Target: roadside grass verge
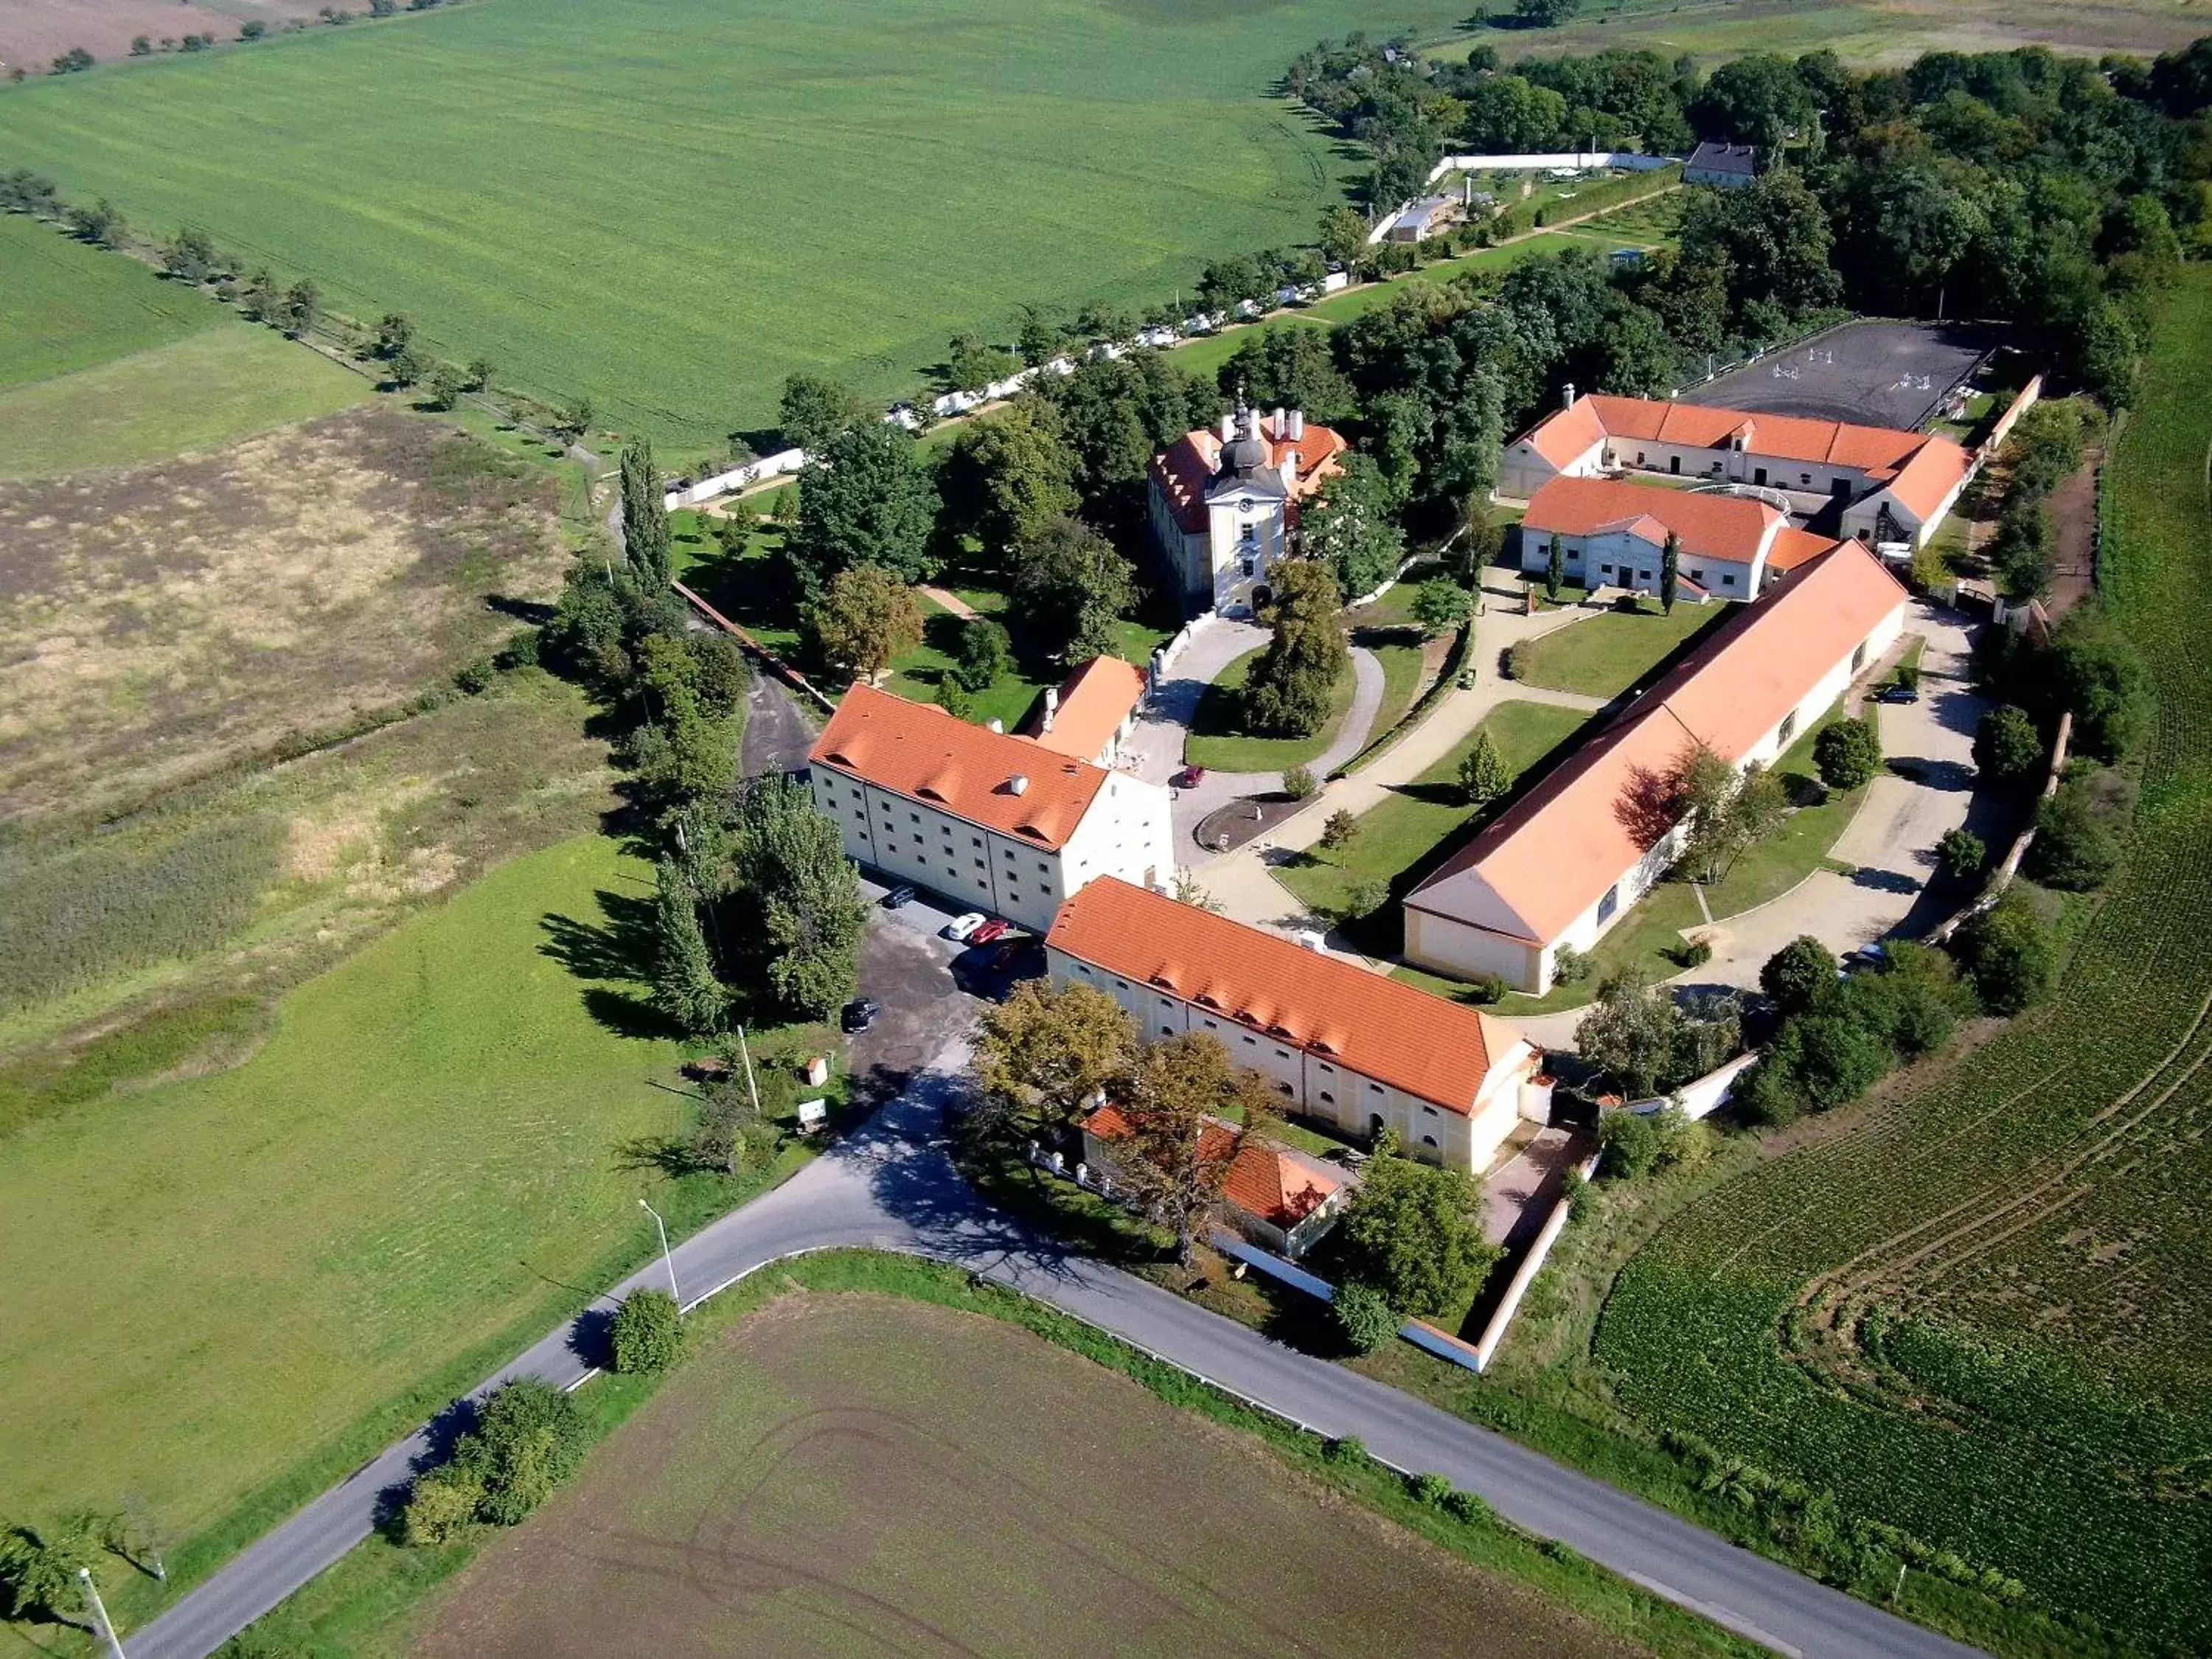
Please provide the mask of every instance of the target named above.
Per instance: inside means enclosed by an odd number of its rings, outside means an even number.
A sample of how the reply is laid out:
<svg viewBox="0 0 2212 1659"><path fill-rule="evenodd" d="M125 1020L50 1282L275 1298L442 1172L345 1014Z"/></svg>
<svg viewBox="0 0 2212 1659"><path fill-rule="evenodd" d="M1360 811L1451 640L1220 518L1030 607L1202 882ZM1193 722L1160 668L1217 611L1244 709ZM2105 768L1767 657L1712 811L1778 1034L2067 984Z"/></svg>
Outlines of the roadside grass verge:
<svg viewBox="0 0 2212 1659"><path fill-rule="evenodd" d="M665 1390L672 1405L698 1393L697 1370L746 1364L744 1320L771 1307L785 1318L808 1310L794 1295L886 1297L1002 1322L1140 1386L1158 1401L1229 1433L1264 1457L1270 1474L1352 1502L1495 1578L1489 1595L1534 1592L1545 1604L1523 1604L1508 1623L1529 1635L1563 1610L1573 1620L1552 1636L1549 1652L1615 1652L1624 1642L1670 1659L1704 1656L1750 1659L1759 1650L1558 1547L1537 1541L1473 1505L1464 1520L1415 1496L1407 1480L1349 1448L1335 1448L1047 1306L931 1262L873 1253L842 1251L807 1256L765 1269L697 1310L691 1317L693 1356L667 1378L602 1376L576 1395L598 1437L609 1437ZM450 1598L436 1592L489 1545L507 1550L526 1535L484 1534L445 1550L415 1552L376 1538L353 1552L256 1626L240 1652L286 1647L314 1659L361 1659L409 1652ZM566 1499L526 1527L557 1526L567 1516ZM1375 1638L1388 1644L1400 1626L1385 1620ZM1407 1573L1425 1569L1419 1557L1401 1563ZM858 1308L840 1317L881 1317ZM1178 1432L1164 1421L1149 1432ZM739 1400L762 1393L739 1388ZM1018 1578L1007 1593L1024 1593Z"/></svg>

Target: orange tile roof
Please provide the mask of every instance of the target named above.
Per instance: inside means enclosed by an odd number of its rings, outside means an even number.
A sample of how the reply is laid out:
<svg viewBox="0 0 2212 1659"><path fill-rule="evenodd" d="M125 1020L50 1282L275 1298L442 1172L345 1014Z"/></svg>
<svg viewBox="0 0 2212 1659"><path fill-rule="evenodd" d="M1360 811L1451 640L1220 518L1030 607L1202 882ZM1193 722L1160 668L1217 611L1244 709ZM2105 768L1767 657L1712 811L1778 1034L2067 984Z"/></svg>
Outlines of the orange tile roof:
<svg viewBox="0 0 2212 1659"><path fill-rule="evenodd" d="M1626 530L1655 544L1662 544L1670 531L1680 538L1683 552L1749 564L1756 559L1770 532L1787 521L1785 514L1756 499L1717 493L1694 492L1613 478L1561 476L1550 480L1536 491L1522 520L1523 528L1540 534L1586 535L1610 530Z"/></svg>
<svg viewBox="0 0 2212 1659"><path fill-rule="evenodd" d="M1834 539L1790 526L1780 531L1768 551L1767 568L1770 573L1787 573L1833 550L1838 544Z"/></svg>
<svg viewBox="0 0 2212 1659"><path fill-rule="evenodd" d="M1323 1206L1344 1184L1342 1178L1285 1155L1279 1148L1267 1145L1244 1146L1242 1132L1228 1122L1210 1120L1201 1131L1197 1156L1204 1162L1231 1159L1222 1195L1237 1208L1287 1231ZM1120 1139L1133 1131L1120 1105L1110 1102L1098 1108L1083 1127L1100 1140Z"/></svg>
<svg viewBox="0 0 2212 1659"><path fill-rule="evenodd" d="M1893 496L1923 523L1934 516L1945 500L1965 479L1970 461L1964 450L1945 440L1936 440L1918 452L1890 479L1888 487Z"/></svg>
<svg viewBox="0 0 2212 1659"><path fill-rule="evenodd" d="M1855 468L1878 483L1889 483L1917 462L1915 493L1925 495L1928 486L1918 480L1942 481L1927 498L1931 507L1967 469L1967 453L1949 439L1914 431L1665 401L1592 394L1552 415L1516 441L1527 443L1556 468L1571 465L1604 437L1638 439L1697 448L1725 449L1741 434L1750 453L1784 459Z"/></svg>
<svg viewBox="0 0 2212 1659"><path fill-rule="evenodd" d="M1523 1039L1517 1029L1506 1022L1243 924L1110 877L1089 883L1064 902L1046 941L1048 946L1139 983L1147 984L1388 1085L1464 1115L1471 1111L1487 1073Z"/></svg>
<svg viewBox="0 0 2212 1659"><path fill-rule="evenodd" d="M1061 689L1051 730L1030 733L1041 746L1080 760L1091 760L1103 750L1144 696L1148 679L1143 670L1119 658L1099 657L1079 668Z"/></svg>
<svg viewBox="0 0 2212 1659"><path fill-rule="evenodd" d="M854 685L810 752L810 763L834 767L872 784L929 804L986 827L1020 836L1041 847L1058 849L1073 832L1109 775L1095 766L1056 753L1028 738L999 733L954 717L936 707L917 703L860 684ZM1017 777L1028 781L1018 794L1012 785Z"/></svg>
<svg viewBox="0 0 2212 1659"><path fill-rule="evenodd" d="M1152 471L1179 524L1190 532L1206 528L1205 491L1219 468L1222 442L1215 430L1190 431L1152 460ZM1350 448L1348 441L1334 430L1308 421L1299 439L1278 436L1272 415L1260 418L1260 435L1267 447L1268 465L1279 468L1286 457L1296 454L1292 500L1314 492L1323 477L1341 471L1335 458Z"/></svg>
<svg viewBox="0 0 2212 1659"><path fill-rule="evenodd" d="M1408 895L1407 906L1544 945L1555 940L1644 856L1653 842L1626 804L1643 776L1665 776L1689 747L1702 741L1730 762L1739 762L1890 613L1905 602L1905 592L1865 548L1847 542L1729 617L1686 659Z"/></svg>

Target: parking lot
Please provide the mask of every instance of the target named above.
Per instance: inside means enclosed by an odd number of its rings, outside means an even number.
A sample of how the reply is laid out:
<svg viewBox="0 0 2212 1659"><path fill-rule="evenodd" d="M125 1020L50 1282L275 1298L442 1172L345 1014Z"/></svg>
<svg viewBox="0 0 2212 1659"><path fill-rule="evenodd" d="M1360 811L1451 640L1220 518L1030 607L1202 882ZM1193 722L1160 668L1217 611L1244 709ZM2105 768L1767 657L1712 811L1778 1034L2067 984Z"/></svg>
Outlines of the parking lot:
<svg viewBox="0 0 2212 1659"><path fill-rule="evenodd" d="M1996 343L1986 331L1957 325L1856 322L1839 325L1800 344L1779 350L1680 394L1680 402L1905 429L1918 429L1932 418L1950 392L1971 375Z"/></svg>

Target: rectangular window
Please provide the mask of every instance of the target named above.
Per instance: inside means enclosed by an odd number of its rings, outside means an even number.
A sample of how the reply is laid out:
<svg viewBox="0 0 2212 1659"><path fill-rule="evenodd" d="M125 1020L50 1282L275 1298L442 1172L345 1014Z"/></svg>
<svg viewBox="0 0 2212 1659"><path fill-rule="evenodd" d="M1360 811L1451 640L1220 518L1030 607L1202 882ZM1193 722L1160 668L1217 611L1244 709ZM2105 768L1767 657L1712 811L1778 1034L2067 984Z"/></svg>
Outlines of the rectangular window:
<svg viewBox="0 0 2212 1659"><path fill-rule="evenodd" d="M1863 666L1865 659L1867 646L1863 641L1853 653L1850 663L1851 670L1855 672Z"/></svg>
<svg viewBox="0 0 2212 1659"><path fill-rule="evenodd" d="M1796 712L1793 710L1784 717L1778 729L1778 742L1784 746L1788 744L1796 727L1797 717Z"/></svg>
<svg viewBox="0 0 2212 1659"><path fill-rule="evenodd" d="M1723 586L1732 587L1736 585L1736 576L1730 574L1723 575Z"/></svg>
<svg viewBox="0 0 2212 1659"><path fill-rule="evenodd" d="M1125 980L1116 979L1115 983L1118 988L1127 992L1130 988L1129 983Z"/></svg>
<svg viewBox="0 0 2212 1659"><path fill-rule="evenodd" d="M1801 485L1809 487L1812 483L1812 476L1808 473L1801 473Z"/></svg>
<svg viewBox="0 0 2212 1659"><path fill-rule="evenodd" d="M1693 568L1689 574L1692 580L1702 584L1705 580L1705 571L1701 568Z"/></svg>
<svg viewBox="0 0 2212 1659"><path fill-rule="evenodd" d="M1609 576L1614 574L1614 567L1610 563L1602 563L1600 568L1602 574Z"/></svg>
<svg viewBox="0 0 2212 1659"><path fill-rule="evenodd" d="M1617 884L1607 890L1601 899L1597 911L1597 921L1601 925L1610 919L1617 911L1620 899L1620 889Z"/></svg>
<svg viewBox="0 0 2212 1659"><path fill-rule="evenodd" d="M1243 1042L1249 1046L1256 1046L1256 1039L1249 1035L1245 1035L1243 1038Z"/></svg>

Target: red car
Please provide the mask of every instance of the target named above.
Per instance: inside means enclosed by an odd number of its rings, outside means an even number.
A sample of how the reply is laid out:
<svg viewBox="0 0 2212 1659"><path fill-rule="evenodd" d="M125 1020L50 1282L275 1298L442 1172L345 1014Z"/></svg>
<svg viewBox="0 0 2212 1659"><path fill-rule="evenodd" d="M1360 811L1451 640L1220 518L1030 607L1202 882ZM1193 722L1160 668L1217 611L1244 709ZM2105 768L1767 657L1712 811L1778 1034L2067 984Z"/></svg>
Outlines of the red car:
<svg viewBox="0 0 2212 1659"><path fill-rule="evenodd" d="M1192 765L1185 767L1174 781L1176 787L1194 787L1202 782L1206 775L1206 769L1201 766Z"/></svg>
<svg viewBox="0 0 2212 1659"><path fill-rule="evenodd" d="M992 944L1004 937L1009 930L1009 924L1003 920L991 919L969 934L966 942L971 947Z"/></svg>

